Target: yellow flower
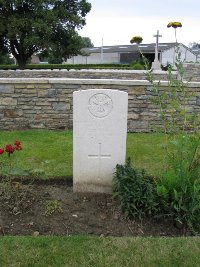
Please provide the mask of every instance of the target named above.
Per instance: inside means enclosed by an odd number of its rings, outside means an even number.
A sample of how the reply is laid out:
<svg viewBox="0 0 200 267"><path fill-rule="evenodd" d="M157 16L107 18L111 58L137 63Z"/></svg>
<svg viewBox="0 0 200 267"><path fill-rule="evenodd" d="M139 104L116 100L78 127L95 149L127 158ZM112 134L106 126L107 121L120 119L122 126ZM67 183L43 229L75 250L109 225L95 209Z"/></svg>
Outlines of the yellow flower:
<svg viewBox="0 0 200 267"><path fill-rule="evenodd" d="M168 28L171 27L175 28L182 27L182 26L181 22L169 22L167 26Z"/></svg>
<svg viewBox="0 0 200 267"><path fill-rule="evenodd" d="M131 44L134 43L140 44L143 40L143 38L139 36L134 36L130 41Z"/></svg>

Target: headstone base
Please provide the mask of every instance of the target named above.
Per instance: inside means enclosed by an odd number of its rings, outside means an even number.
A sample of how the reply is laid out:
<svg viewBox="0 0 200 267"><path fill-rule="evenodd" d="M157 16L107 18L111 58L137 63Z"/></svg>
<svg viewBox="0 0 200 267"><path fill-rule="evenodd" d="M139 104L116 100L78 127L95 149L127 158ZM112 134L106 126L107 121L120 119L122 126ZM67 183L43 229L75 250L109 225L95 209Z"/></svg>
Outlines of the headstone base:
<svg viewBox="0 0 200 267"><path fill-rule="evenodd" d="M161 70L161 65L159 61L156 61L152 62L152 67L150 67L154 70Z"/></svg>
<svg viewBox="0 0 200 267"><path fill-rule="evenodd" d="M108 194L112 193L112 187L110 186L94 184L80 183L77 183L73 184L73 192L78 192L82 193L80 192L96 193L110 193Z"/></svg>

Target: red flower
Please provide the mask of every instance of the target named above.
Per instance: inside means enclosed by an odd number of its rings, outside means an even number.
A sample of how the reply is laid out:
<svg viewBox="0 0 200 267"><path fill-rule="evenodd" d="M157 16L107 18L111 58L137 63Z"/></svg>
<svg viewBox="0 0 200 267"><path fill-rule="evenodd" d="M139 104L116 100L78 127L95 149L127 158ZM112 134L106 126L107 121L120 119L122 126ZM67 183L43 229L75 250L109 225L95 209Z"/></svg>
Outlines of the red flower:
<svg viewBox="0 0 200 267"><path fill-rule="evenodd" d="M4 153L4 149L1 149L0 147L0 154L3 154Z"/></svg>
<svg viewBox="0 0 200 267"><path fill-rule="evenodd" d="M21 145L17 145L19 146L15 146L15 150L20 151L18 150L22 150L22 149Z"/></svg>
<svg viewBox="0 0 200 267"><path fill-rule="evenodd" d="M21 146L21 142L19 141L15 141L14 144L16 146Z"/></svg>
<svg viewBox="0 0 200 267"><path fill-rule="evenodd" d="M16 141L14 142L15 148L15 149L19 151L20 150L22 150L21 143L20 141Z"/></svg>
<svg viewBox="0 0 200 267"><path fill-rule="evenodd" d="M15 149L16 148L11 145L11 144L7 144L9 145L6 145L5 150L8 154L10 157L10 153L11 155L14 151Z"/></svg>

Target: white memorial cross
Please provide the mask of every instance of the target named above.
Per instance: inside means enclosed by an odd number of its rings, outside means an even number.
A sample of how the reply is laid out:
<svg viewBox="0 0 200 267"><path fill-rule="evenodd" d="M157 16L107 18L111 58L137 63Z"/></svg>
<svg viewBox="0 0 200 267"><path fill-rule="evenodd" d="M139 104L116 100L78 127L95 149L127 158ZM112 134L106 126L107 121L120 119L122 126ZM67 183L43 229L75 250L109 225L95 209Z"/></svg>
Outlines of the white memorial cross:
<svg viewBox="0 0 200 267"><path fill-rule="evenodd" d="M159 41L159 37L162 37L162 35L159 35L159 30L157 30L157 34L152 37L156 37L156 41L155 52L155 58L153 63L152 64L152 69L156 70L154 69L160 70L161 68L161 67L158 57L158 49Z"/></svg>
<svg viewBox="0 0 200 267"><path fill-rule="evenodd" d="M127 123L128 99L128 94L123 91L107 89L91 89L87 90L74 91L73 95L73 190L76 192L98 192L107 193L112 191L112 180L116 165L125 163L126 149Z"/></svg>

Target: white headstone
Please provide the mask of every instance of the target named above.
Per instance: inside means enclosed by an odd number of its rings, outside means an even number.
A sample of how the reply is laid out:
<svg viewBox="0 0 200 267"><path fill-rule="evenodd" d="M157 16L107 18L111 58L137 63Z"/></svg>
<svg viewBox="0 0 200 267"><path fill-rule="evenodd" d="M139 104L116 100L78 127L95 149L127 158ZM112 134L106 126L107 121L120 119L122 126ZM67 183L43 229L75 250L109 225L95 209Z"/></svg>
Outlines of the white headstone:
<svg viewBox="0 0 200 267"><path fill-rule="evenodd" d="M126 147L127 125L128 95L126 92L116 90L104 89L91 89L89 90L74 91L73 96L73 187L75 192L103 192L107 193L112 191L112 180L116 165L125 163Z"/></svg>

